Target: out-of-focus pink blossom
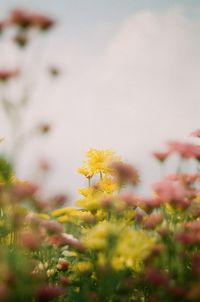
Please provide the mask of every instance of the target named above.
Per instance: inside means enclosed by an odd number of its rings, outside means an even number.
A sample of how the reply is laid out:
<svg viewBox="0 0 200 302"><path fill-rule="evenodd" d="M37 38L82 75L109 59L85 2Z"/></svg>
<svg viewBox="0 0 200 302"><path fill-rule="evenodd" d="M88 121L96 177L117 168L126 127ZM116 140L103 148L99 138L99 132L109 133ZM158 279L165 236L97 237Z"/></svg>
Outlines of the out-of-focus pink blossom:
<svg viewBox="0 0 200 302"><path fill-rule="evenodd" d="M190 245L200 241L200 237L198 233L191 232L185 231L184 231L177 233L175 236L175 240L179 241L180 242L185 245Z"/></svg>
<svg viewBox="0 0 200 302"><path fill-rule="evenodd" d="M63 228L63 227L59 222L55 221L45 220L41 220L41 226L45 228L48 233L52 235L53 234L58 234L62 233L64 229Z"/></svg>
<svg viewBox="0 0 200 302"><path fill-rule="evenodd" d="M49 238L49 242L57 246L61 247L67 245L68 245L73 248L81 252L85 250L85 249L82 243L72 235L71 234L61 233L63 234L58 234L54 235Z"/></svg>
<svg viewBox="0 0 200 302"><path fill-rule="evenodd" d="M20 199L27 198L32 196L37 192L39 188L38 185L35 184L30 182L20 182L22 183L17 183L12 186L12 191L13 195Z"/></svg>
<svg viewBox="0 0 200 302"><path fill-rule="evenodd" d="M187 191L181 184L169 180L165 180L154 184L153 188L155 192L162 200L167 201L172 201L185 199L185 198Z"/></svg>
<svg viewBox="0 0 200 302"><path fill-rule="evenodd" d="M200 129L197 129L191 133L191 136L200 138Z"/></svg>
<svg viewBox="0 0 200 302"><path fill-rule="evenodd" d="M40 245L40 239L38 235L39 234L37 234L33 232L27 231L28 232L24 232L20 234L19 239L23 247L24 247L32 251L38 250L37 249Z"/></svg>
<svg viewBox="0 0 200 302"><path fill-rule="evenodd" d="M121 184L126 183L130 183L134 185L138 184L139 182L139 176L138 172L132 165L121 162L114 162L111 165L112 170L113 168L113 175L118 183Z"/></svg>
<svg viewBox="0 0 200 302"><path fill-rule="evenodd" d="M152 153L155 158L161 162L163 162L167 159L170 154L170 152L168 151L163 152L157 151L156 151Z"/></svg>
<svg viewBox="0 0 200 302"><path fill-rule="evenodd" d="M144 216L142 223L145 228L148 229L152 229L154 228L163 221L163 214L161 213L153 213L147 216Z"/></svg>
<svg viewBox="0 0 200 302"><path fill-rule="evenodd" d="M179 154L182 158L186 159L195 158L199 157L200 159L200 146L195 145L190 143L184 143L176 141L172 141L168 142L169 151L172 153L175 152Z"/></svg>
<svg viewBox="0 0 200 302"><path fill-rule="evenodd" d="M177 173L171 174L166 177L167 180L176 181L178 181L183 185L187 187L192 185L192 184L198 180L200 180L200 173L198 172L194 173L190 173L192 174L184 173Z"/></svg>
<svg viewBox="0 0 200 302"><path fill-rule="evenodd" d="M47 16L46 15L31 13L25 10L21 9L15 9L11 11L10 15L9 22L11 25L15 25L21 28L26 29L30 28L31 27L36 27L40 29L41 30L48 30L54 26L55 25L55 21Z"/></svg>
<svg viewBox="0 0 200 302"><path fill-rule="evenodd" d="M0 82L6 82L14 78L19 76L20 72L19 69L15 69L9 70L5 69L1 69L0 72Z"/></svg>

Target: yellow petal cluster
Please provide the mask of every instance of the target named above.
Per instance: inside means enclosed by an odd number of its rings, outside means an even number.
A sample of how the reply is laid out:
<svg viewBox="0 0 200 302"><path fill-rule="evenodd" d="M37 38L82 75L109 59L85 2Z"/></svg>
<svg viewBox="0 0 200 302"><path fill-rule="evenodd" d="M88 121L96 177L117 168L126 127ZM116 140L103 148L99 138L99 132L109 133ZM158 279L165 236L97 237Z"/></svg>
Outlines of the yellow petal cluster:
<svg viewBox="0 0 200 302"><path fill-rule="evenodd" d="M119 161L120 159L115 153L114 151L110 150L99 150L91 148L86 152L87 159L84 163L83 167L79 168L78 172L89 178L96 174L100 173L105 174L110 173L111 169L109 164L113 161Z"/></svg>
<svg viewBox="0 0 200 302"><path fill-rule="evenodd" d="M125 268L129 268L135 271L139 271L141 269L143 261L148 255L151 251L155 243L155 239L147 232L143 230L136 230L128 227L123 224L119 223L115 223L107 221L103 221L98 223L93 229L87 230L85 235L83 239L85 246L89 249L98 252L98 265L106 265L107 260L114 270L120 270Z"/></svg>

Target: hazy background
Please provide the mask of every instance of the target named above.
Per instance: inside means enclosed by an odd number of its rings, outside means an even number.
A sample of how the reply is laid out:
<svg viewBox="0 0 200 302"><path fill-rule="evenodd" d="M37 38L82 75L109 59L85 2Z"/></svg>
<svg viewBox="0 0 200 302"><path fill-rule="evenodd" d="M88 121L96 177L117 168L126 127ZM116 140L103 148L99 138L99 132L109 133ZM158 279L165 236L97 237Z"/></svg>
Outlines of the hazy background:
<svg viewBox="0 0 200 302"><path fill-rule="evenodd" d="M191 140L189 133L200 126L200 1L140 0L36 0L20 1L1 0L0 7L2 17L13 7L23 7L50 14L58 20L58 25L49 35L46 39L44 49L39 49L34 56L29 57L34 69L38 70L45 64L51 62L61 67L62 77L54 83L43 77L37 77L37 83L34 87L33 103L26 117L27 124L37 121L47 120L52 123L53 131L45 140L34 140L26 147L21 155L22 161L18 168L20 177L34 177L36 159L41 156L49 158L54 168L47 182L46 187L49 192L62 190L76 196L76 187L84 184L82 177L76 173L76 169L80 166L86 150L91 147L113 149L128 161L136 165L142 173L144 185L141 189L147 192L149 184L157 179L159 175L159 168L157 164L151 157L151 151L162 148L164 142L169 139ZM6 132L2 119L0 135L6 137ZM15 61L15 53L7 53L9 61Z"/></svg>

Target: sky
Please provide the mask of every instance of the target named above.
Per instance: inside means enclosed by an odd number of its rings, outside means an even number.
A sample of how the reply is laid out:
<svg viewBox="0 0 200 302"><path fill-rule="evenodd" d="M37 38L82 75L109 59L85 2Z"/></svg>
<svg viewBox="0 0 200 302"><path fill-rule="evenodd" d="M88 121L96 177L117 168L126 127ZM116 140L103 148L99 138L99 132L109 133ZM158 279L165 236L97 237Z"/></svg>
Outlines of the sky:
<svg viewBox="0 0 200 302"><path fill-rule="evenodd" d="M22 1L1 0L0 8L2 17L12 7L22 7L50 14L58 20L57 28L46 38L43 47L38 43L28 57L28 61L36 75L32 104L26 114L25 127L45 119L51 122L53 131L46 139L32 140L21 154L22 161L17 171L21 177L34 177L34 172L36 160L39 156L47 157L52 161L54 169L47 180L46 188L50 191L62 190L70 193L73 198L76 194L76 188L84 184L84 180L76 173L76 169L81 165L86 150L91 147L113 149L126 160L136 166L141 173L145 185L141 187L141 191L148 192L147 187L159 177L159 166L151 157L151 152L156 149L162 149L164 143L170 139L192 140L189 135L191 131L199 128L200 104L199 80L200 76L200 1L186 0L177 1L153 0L103 0L99 1L89 0L48 0ZM40 67L52 63L61 67L63 76L54 83L39 74ZM6 53L10 62L15 61L16 57L14 50ZM3 136L7 135L2 125Z"/></svg>

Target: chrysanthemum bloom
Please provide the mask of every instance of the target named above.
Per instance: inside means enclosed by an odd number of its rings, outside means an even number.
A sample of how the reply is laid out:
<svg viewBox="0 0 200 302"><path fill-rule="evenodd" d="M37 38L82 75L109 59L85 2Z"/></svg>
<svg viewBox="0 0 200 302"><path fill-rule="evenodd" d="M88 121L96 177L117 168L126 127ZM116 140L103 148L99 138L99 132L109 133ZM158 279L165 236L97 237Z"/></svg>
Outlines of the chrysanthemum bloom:
<svg viewBox="0 0 200 302"><path fill-rule="evenodd" d="M163 152L165 151L162 152L160 151L161 152L158 151L156 151L152 153L155 158L161 162L163 162L167 159L170 154L170 152L168 151Z"/></svg>
<svg viewBox="0 0 200 302"><path fill-rule="evenodd" d="M4 21L0 21L0 35L2 33L6 25L6 22Z"/></svg>
<svg viewBox="0 0 200 302"><path fill-rule="evenodd" d="M146 229L151 229L155 228L158 225L163 221L163 217L164 218L162 213L152 213L152 214L145 216L144 217L142 223Z"/></svg>
<svg viewBox="0 0 200 302"><path fill-rule="evenodd" d="M65 293L64 289L55 285L44 285L39 288L36 295L39 302L40 301L42 302L47 301L54 300L54 299L59 297L63 295Z"/></svg>
<svg viewBox="0 0 200 302"><path fill-rule="evenodd" d="M31 18L33 26L37 27L41 30L45 31L51 29L55 24L55 20L54 20L51 18L45 15L39 14L31 14Z"/></svg>
<svg viewBox="0 0 200 302"><path fill-rule="evenodd" d="M200 180L200 173L198 172L194 173L189 173L191 174L185 173L177 173L171 174L166 177L167 180L175 181L179 181L183 186L188 187L192 185L198 180Z"/></svg>
<svg viewBox="0 0 200 302"><path fill-rule="evenodd" d="M59 68L54 66L50 66L48 69L50 75L54 77L58 77L60 74L61 73Z"/></svg>
<svg viewBox="0 0 200 302"><path fill-rule="evenodd" d="M200 146L195 145L190 143L184 143L176 141L170 141L169 143L168 141L169 151L170 152L172 153L175 152L177 153L184 159L196 158L199 155L200 158Z"/></svg>
<svg viewBox="0 0 200 302"><path fill-rule="evenodd" d="M42 123L38 125L37 129L40 133L45 134L49 133L51 129L51 125L47 123Z"/></svg>
<svg viewBox="0 0 200 302"><path fill-rule="evenodd" d="M157 198L142 198L139 206L145 209L146 212L149 212L156 208L158 208L163 204L163 200L161 198L155 197Z"/></svg>
<svg viewBox="0 0 200 302"><path fill-rule="evenodd" d="M38 235L39 234L37 234L33 232L28 231L26 232L22 232L19 236L20 244L21 242L22 246L29 250L34 251L38 249L40 245L41 241Z"/></svg>
<svg viewBox="0 0 200 302"><path fill-rule="evenodd" d="M19 69L7 70L2 69L1 71L0 69L0 82L6 82L18 76L19 76L20 72Z"/></svg>
<svg viewBox="0 0 200 302"><path fill-rule="evenodd" d="M105 150L89 149L86 154L88 160L84 161L84 166L80 168L79 168L78 172L84 175L89 178L96 174L109 174L112 170L110 166L111 162L115 161L119 161L121 159L111 150Z"/></svg>
<svg viewBox="0 0 200 302"><path fill-rule="evenodd" d="M169 282L169 277L167 273L157 268L153 267L147 267L145 270L144 275L145 273L145 278L148 282L154 286L161 286L165 287L168 286Z"/></svg>
<svg viewBox="0 0 200 302"><path fill-rule="evenodd" d="M52 236L49 238L49 242L59 247L65 246L67 245L71 247L80 252L83 252L85 249L82 243L72 235L70 234L62 233L60 234L56 234Z"/></svg>
<svg viewBox="0 0 200 302"><path fill-rule="evenodd" d="M165 180L154 184L153 188L157 195L163 200L167 202L168 201L180 200L185 199L186 194L187 192L185 188L180 184L179 183L167 180Z"/></svg>
<svg viewBox="0 0 200 302"><path fill-rule="evenodd" d="M198 129L194 131L191 133L191 136L200 138L200 129Z"/></svg>
<svg viewBox="0 0 200 302"><path fill-rule="evenodd" d="M64 271L68 270L69 266L69 262L65 259L59 259L57 266L57 269Z"/></svg>
<svg viewBox="0 0 200 302"><path fill-rule="evenodd" d="M15 197L22 199L24 199L32 196L37 192L39 188L38 185L35 184L30 182L25 182L26 181L22 182L18 182L12 185L11 191Z"/></svg>
<svg viewBox="0 0 200 302"><path fill-rule="evenodd" d="M46 231L50 234L59 234L63 232L63 226L59 223L55 221L43 220L41 220L41 226L45 228Z"/></svg>
<svg viewBox="0 0 200 302"><path fill-rule="evenodd" d="M21 33L17 33L14 37L13 40L16 44L17 45L22 48L26 47L28 45L29 39L29 38L26 32L19 32Z"/></svg>
<svg viewBox="0 0 200 302"><path fill-rule="evenodd" d="M48 30L54 26L55 25L55 21L47 16L45 15L40 14L30 13L28 11L20 9L15 9L11 12L10 16L9 21L11 25L15 25L23 29L28 29L31 27L36 27L41 30Z"/></svg>
<svg viewBox="0 0 200 302"><path fill-rule="evenodd" d="M32 26L32 19L29 13L26 11L22 9L15 9L11 11L9 20L11 25L16 25L20 27L21 28L26 29Z"/></svg>
<svg viewBox="0 0 200 302"><path fill-rule="evenodd" d="M113 162L111 165L112 171L113 169L112 173L118 184L130 183L134 185L138 184L139 182L139 176L138 172L132 165L121 162Z"/></svg>

